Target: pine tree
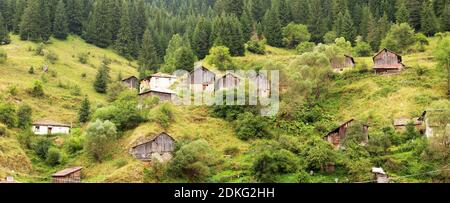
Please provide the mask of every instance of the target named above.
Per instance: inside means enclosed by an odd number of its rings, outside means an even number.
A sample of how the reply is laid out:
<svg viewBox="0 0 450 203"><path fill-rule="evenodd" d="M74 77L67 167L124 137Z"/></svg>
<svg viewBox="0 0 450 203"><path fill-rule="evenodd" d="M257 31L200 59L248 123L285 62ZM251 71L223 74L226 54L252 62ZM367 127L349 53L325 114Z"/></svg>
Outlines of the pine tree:
<svg viewBox="0 0 450 203"><path fill-rule="evenodd" d="M51 34L49 19L48 8L45 0L35 0L33 1L29 1L22 17L22 20L20 24L20 36L22 40L43 41L47 41Z"/></svg>
<svg viewBox="0 0 450 203"><path fill-rule="evenodd" d="M2 45L9 44L10 42L9 34L6 28L8 27L6 25L4 19L1 12L0 13L0 45Z"/></svg>
<svg viewBox="0 0 450 203"><path fill-rule="evenodd" d="M68 25L66 12L66 8L64 3L63 0L60 0L58 3L56 10L54 23L53 28L53 36L54 34L55 38L62 39L66 39L68 35L69 30Z"/></svg>
<svg viewBox="0 0 450 203"><path fill-rule="evenodd" d="M20 26L19 26L21 22L23 14L27 5L27 4L26 0L16 0L15 8L15 12L13 16L12 22L13 26L13 31L15 34L19 34L20 32Z"/></svg>
<svg viewBox="0 0 450 203"><path fill-rule="evenodd" d="M447 5L444 10L441 17L441 29L444 31L450 31L450 5Z"/></svg>
<svg viewBox="0 0 450 203"><path fill-rule="evenodd" d="M308 26L310 31L312 35L312 41L317 42L317 43L322 41L325 34L329 29L328 26L328 21L329 19L323 14L327 11L323 8L322 1L316 0L314 1L309 1L309 5L308 12L309 10ZM323 0L323 1L327 1L328 0Z"/></svg>
<svg viewBox="0 0 450 203"><path fill-rule="evenodd" d="M356 37L356 29L353 23L353 21L348 10L346 10L344 15L342 17L342 24L340 29L340 33L336 32L339 37L343 37L347 40L353 43Z"/></svg>
<svg viewBox="0 0 450 203"><path fill-rule="evenodd" d="M374 50L377 50L383 48L385 47L379 47L381 43L381 41L385 38L389 31L391 27L391 25L389 21L388 20L387 14L384 14L382 18L379 19L377 27L377 33L375 41L375 46Z"/></svg>
<svg viewBox="0 0 450 203"><path fill-rule="evenodd" d="M189 72L191 72L194 68L194 64L196 60L196 57L192 50L188 47L185 46L180 48L175 52L175 70L185 70Z"/></svg>
<svg viewBox="0 0 450 203"><path fill-rule="evenodd" d="M133 36L131 22L128 5L125 1L122 8L122 10L120 20L120 27L115 44L115 48L118 52L121 55L127 58L131 58L131 56L134 50L133 45L134 47L134 41L135 37Z"/></svg>
<svg viewBox="0 0 450 203"><path fill-rule="evenodd" d="M224 12L228 14L233 14L238 17L239 17L242 15L244 7L244 1L242 0L218 0L216 4L216 7L217 5L219 13Z"/></svg>
<svg viewBox="0 0 450 203"><path fill-rule="evenodd" d="M87 96L87 94L81 104L81 106L78 112L78 121L81 123L85 123L89 121L90 117L90 103L88 98Z"/></svg>
<svg viewBox="0 0 450 203"><path fill-rule="evenodd" d="M135 19L133 20L135 29L135 34L138 42L141 42L143 36L148 24L148 20L147 19L144 0L140 0L137 2L137 6L135 15Z"/></svg>
<svg viewBox="0 0 450 203"><path fill-rule="evenodd" d="M369 7L365 6L362 8L361 21L360 19L359 31L359 35L363 37L363 40L366 40L367 38L368 30L369 18L370 14L371 16Z"/></svg>
<svg viewBox="0 0 450 203"><path fill-rule="evenodd" d="M210 48L212 47L212 44L210 40L211 38L212 31L211 24L205 18L201 18L197 24L193 34L192 41L192 47L196 55L199 59L204 59L208 53ZM244 13L243 18L245 15Z"/></svg>
<svg viewBox="0 0 450 203"><path fill-rule="evenodd" d="M245 43L246 42L249 41L253 33L253 23L248 10L246 9L242 15L240 19L241 26L243 35L243 39Z"/></svg>
<svg viewBox="0 0 450 203"><path fill-rule="evenodd" d="M97 0L95 4L92 12L89 18L84 38L90 43L92 43L102 48L108 47L112 42L113 33L112 32L112 17L110 11L108 0Z"/></svg>
<svg viewBox="0 0 450 203"><path fill-rule="evenodd" d="M371 12L369 14L367 28L367 34L366 41L371 45L372 49L373 50L377 51L379 47L379 35L377 22Z"/></svg>
<svg viewBox="0 0 450 203"><path fill-rule="evenodd" d="M252 0L251 3L251 11L254 21L259 22L261 22L262 21L266 11L265 12L264 6L264 2L268 0Z"/></svg>
<svg viewBox="0 0 450 203"><path fill-rule="evenodd" d="M264 23L263 21L264 27L264 35L266 38L269 45L277 47L281 47L283 46L282 39L282 30L281 23L279 19L278 9L274 6L272 6L270 10L267 11L264 17Z"/></svg>
<svg viewBox="0 0 450 203"><path fill-rule="evenodd" d="M108 10L108 14L111 18L111 25L112 41L116 41L121 28L122 18L123 12L126 7L127 13L128 11L128 5L125 0L123 6L122 4L122 0L108 0L107 6ZM130 14L127 15L130 16Z"/></svg>
<svg viewBox="0 0 450 203"><path fill-rule="evenodd" d="M159 62L157 53L155 47L155 43L152 36L151 32L148 28L143 35L142 46L140 51L138 63L139 63L139 69L140 77L141 79L147 76L148 76L150 71L156 71L158 67L157 66Z"/></svg>
<svg viewBox="0 0 450 203"><path fill-rule="evenodd" d="M176 70L175 67L176 59L175 57L177 50L183 47L187 47L188 46L185 42L183 38L178 34L174 34L176 35L173 35L166 50L166 54L164 57L164 63L163 72L170 73Z"/></svg>
<svg viewBox="0 0 450 203"><path fill-rule="evenodd" d="M106 93L108 85L109 79L109 68L106 64L102 64L102 65L98 70L94 83L94 89L99 93Z"/></svg>
<svg viewBox="0 0 450 203"><path fill-rule="evenodd" d="M409 24L416 30L421 30L421 18L422 4L423 0L408 0L408 4L407 4L410 16L409 20Z"/></svg>
<svg viewBox="0 0 450 203"><path fill-rule="evenodd" d="M406 6L405 0L401 0L398 7L396 14L396 22L400 24L401 23L408 23L410 17L409 12Z"/></svg>
<svg viewBox="0 0 450 203"><path fill-rule="evenodd" d="M425 35L430 36L434 35L438 30L438 22L432 6L431 2L424 2L422 8L423 8L421 14L421 30Z"/></svg>
<svg viewBox="0 0 450 203"><path fill-rule="evenodd" d="M280 22L282 27L284 27L288 25L292 20L292 17L291 12L288 6L289 6L287 0L279 0L278 5L278 10Z"/></svg>
<svg viewBox="0 0 450 203"><path fill-rule="evenodd" d="M214 41L215 44L220 46L220 45L228 47L230 49L230 53L234 56L240 56L244 55L245 51L245 46L241 26L239 21L236 16L223 13L223 14L219 16L215 19L213 27L215 40Z"/></svg>
<svg viewBox="0 0 450 203"><path fill-rule="evenodd" d="M69 26L69 31L74 34L81 35L82 33L82 22L83 18L82 13L82 8L81 1L77 0L66 0L66 4L67 18Z"/></svg>

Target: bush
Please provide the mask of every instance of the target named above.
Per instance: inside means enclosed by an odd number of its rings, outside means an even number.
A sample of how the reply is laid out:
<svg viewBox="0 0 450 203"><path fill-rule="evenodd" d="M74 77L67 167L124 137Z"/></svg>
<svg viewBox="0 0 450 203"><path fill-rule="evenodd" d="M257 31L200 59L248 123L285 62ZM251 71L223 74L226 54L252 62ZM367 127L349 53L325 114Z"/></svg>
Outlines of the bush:
<svg viewBox="0 0 450 203"><path fill-rule="evenodd" d="M38 156L44 160L47 158L47 154L49 149L52 145L52 143L48 138L42 137L37 137L32 143L32 147L34 151Z"/></svg>
<svg viewBox="0 0 450 203"><path fill-rule="evenodd" d="M296 50L298 54L302 54L308 52L312 52L315 46L315 43L311 42L303 42L299 44L296 48Z"/></svg>
<svg viewBox="0 0 450 203"><path fill-rule="evenodd" d="M44 45L43 43L39 43L35 50L35 55L42 56L44 56Z"/></svg>
<svg viewBox="0 0 450 203"><path fill-rule="evenodd" d="M327 32L324 36L324 43L329 44L333 44L338 37L335 31L331 31Z"/></svg>
<svg viewBox="0 0 450 203"><path fill-rule="evenodd" d="M267 124L263 118L259 116L256 116L249 112L247 112L238 116L238 117L235 123L236 127L235 131L236 131L237 136L242 140L246 140L258 138L267 138L271 136L266 128Z"/></svg>
<svg viewBox="0 0 450 203"><path fill-rule="evenodd" d="M121 93L128 89L127 88L122 82L117 81L108 86L107 97L108 97L108 101L111 102L115 101Z"/></svg>
<svg viewBox="0 0 450 203"><path fill-rule="evenodd" d="M295 154L287 150L283 149L277 150L265 150L256 155L256 159L253 163L252 170L256 178L260 182L268 183L272 182L276 182L276 176L281 174L294 173L299 170L299 161Z"/></svg>
<svg viewBox="0 0 450 203"><path fill-rule="evenodd" d="M357 56L362 57L364 57L371 56L372 52L372 49L369 43L363 41L361 37L359 35L356 41L356 45L354 49L355 52Z"/></svg>
<svg viewBox="0 0 450 203"><path fill-rule="evenodd" d="M82 53L78 54L78 61L82 64L87 64L89 59L89 57L88 53Z"/></svg>
<svg viewBox="0 0 450 203"><path fill-rule="evenodd" d="M7 126L1 123L0 124L0 138L2 136L6 136L7 134Z"/></svg>
<svg viewBox="0 0 450 203"><path fill-rule="evenodd" d="M12 96L16 96L18 93L17 86L15 85L11 85L13 86L9 86L8 89L8 93Z"/></svg>
<svg viewBox="0 0 450 203"><path fill-rule="evenodd" d="M31 66L28 71L29 74L34 74L35 72L34 73L34 68L35 67Z"/></svg>
<svg viewBox="0 0 450 203"><path fill-rule="evenodd" d="M9 103L0 103L0 123L2 123L9 127L10 128L15 127L17 121L16 118L16 110L13 104Z"/></svg>
<svg viewBox="0 0 450 203"><path fill-rule="evenodd" d="M240 149L238 147L232 146L228 146L230 147L226 147L224 150L224 154L227 155L234 157L238 155L240 153Z"/></svg>
<svg viewBox="0 0 450 203"><path fill-rule="evenodd" d="M55 64L55 63L58 59L58 55L55 53L51 51L49 51L46 56L46 58L51 64Z"/></svg>
<svg viewBox="0 0 450 203"><path fill-rule="evenodd" d="M89 124L86 130L86 137L85 148L88 154L89 154L97 161L102 161L108 156L111 149L111 145L116 138L117 138L117 134L115 125L109 121L105 121L97 120L94 122Z"/></svg>
<svg viewBox="0 0 450 203"><path fill-rule="evenodd" d="M62 163L62 155L59 149L54 147L50 147L47 153L46 163L51 166L55 166Z"/></svg>
<svg viewBox="0 0 450 203"><path fill-rule="evenodd" d="M168 103L164 103L156 110L158 111L154 113L153 112L151 121L152 120L158 123L162 128L167 129L172 121L173 121L173 111L172 106Z"/></svg>
<svg viewBox="0 0 450 203"><path fill-rule="evenodd" d="M231 70L235 68L234 65L233 60L231 56L229 48L228 48L224 46L217 46L210 49L210 52L208 56L206 56L205 60L210 64L215 66L220 70L222 71L227 70Z"/></svg>
<svg viewBox="0 0 450 203"><path fill-rule="evenodd" d="M21 145L27 149L33 149L33 140L34 134L30 131L32 130L24 130L17 135L17 139Z"/></svg>
<svg viewBox="0 0 450 203"><path fill-rule="evenodd" d="M18 123L17 127L21 128L22 129L26 129L30 127L32 122L32 110L30 106L26 104L22 104L19 108L17 112Z"/></svg>
<svg viewBox="0 0 450 203"><path fill-rule="evenodd" d="M265 50L266 48L266 42L263 40L253 39L248 42L247 43L247 50L252 53L257 54L263 55L267 52Z"/></svg>
<svg viewBox="0 0 450 203"><path fill-rule="evenodd" d="M307 26L301 24L289 23L287 26L282 29L283 38L283 42L286 47L289 48L294 48L300 43L309 41L311 37L311 35L308 31L308 30Z"/></svg>
<svg viewBox="0 0 450 203"><path fill-rule="evenodd" d="M186 178L191 182L204 182L215 173L215 166L219 163L215 153L216 153L209 145L205 140L196 140L184 145L176 152L168 170L172 175L177 177Z"/></svg>
<svg viewBox="0 0 450 203"><path fill-rule="evenodd" d="M167 177L168 164L167 163L153 162L148 169L146 167L144 170L144 183L160 183L164 181Z"/></svg>
<svg viewBox="0 0 450 203"><path fill-rule="evenodd" d="M73 131L72 129L71 135L64 143L64 149L70 154L75 154L80 151L83 150L84 146L85 137L82 135L81 134L81 130L79 129L74 129Z"/></svg>
<svg viewBox="0 0 450 203"><path fill-rule="evenodd" d="M32 97L42 97L44 96L44 92L42 84L40 81L35 81L33 86L32 88L29 92Z"/></svg>
<svg viewBox="0 0 450 203"><path fill-rule="evenodd" d="M336 162L337 156L336 152L331 144L321 139L317 138L310 138L302 147L303 150L300 153L301 156L305 158L306 165L309 169L316 170L324 171L326 167L330 164L334 164Z"/></svg>
<svg viewBox="0 0 450 203"><path fill-rule="evenodd" d="M7 59L7 54L5 50L1 49L0 50L0 64L5 63Z"/></svg>

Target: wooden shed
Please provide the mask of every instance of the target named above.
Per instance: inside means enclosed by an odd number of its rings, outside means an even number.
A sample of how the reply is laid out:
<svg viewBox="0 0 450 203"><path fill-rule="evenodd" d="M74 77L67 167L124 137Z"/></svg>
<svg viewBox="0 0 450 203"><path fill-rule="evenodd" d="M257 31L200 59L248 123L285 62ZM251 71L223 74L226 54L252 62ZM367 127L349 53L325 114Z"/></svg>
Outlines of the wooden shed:
<svg viewBox="0 0 450 203"><path fill-rule="evenodd" d="M424 124L423 119L418 117L419 118L408 119L410 118L404 118L394 119L394 126L397 131L404 131L409 123L413 123L418 131L422 134L425 132L425 128L423 124Z"/></svg>
<svg viewBox="0 0 450 203"><path fill-rule="evenodd" d="M216 82L215 88L216 92L218 90L224 89L235 88L239 86L241 81L240 77L232 73L228 73L223 76L219 78Z"/></svg>
<svg viewBox="0 0 450 203"><path fill-rule="evenodd" d="M200 66L196 68L190 73L190 79L191 89L195 91L203 91L208 89L211 88L214 90L214 83L216 78L216 74L203 66Z"/></svg>
<svg viewBox="0 0 450 203"><path fill-rule="evenodd" d="M253 83L255 86L257 90L257 96L261 98L268 98L270 95L271 88L271 84L266 75L259 73L258 73L254 76L249 78Z"/></svg>
<svg viewBox="0 0 450 203"><path fill-rule="evenodd" d="M137 159L147 161L151 159L152 154L156 154L163 155L168 153L172 153L175 149L175 140L168 134L164 132L163 133L157 134L148 138L144 141L131 147L130 153Z"/></svg>
<svg viewBox="0 0 450 203"><path fill-rule="evenodd" d="M334 58L330 60L330 62L334 72L339 73L340 73L346 70L346 69L353 68L355 65L355 61L353 57L345 54L343 58Z"/></svg>
<svg viewBox="0 0 450 203"><path fill-rule="evenodd" d="M152 89L145 92L139 94L139 97L158 97L160 100L160 102L172 102L174 98L176 95L176 93L170 90L166 89Z"/></svg>
<svg viewBox="0 0 450 203"><path fill-rule="evenodd" d="M405 68L405 66L402 62L402 56L396 53L385 48L378 53L373 57L374 64L375 64L373 68L377 74L396 73L400 72L401 71Z"/></svg>
<svg viewBox="0 0 450 203"><path fill-rule="evenodd" d="M342 141L345 137L346 136L348 127L349 127L354 123L354 119L352 119L348 121L343 123L338 127L332 131L327 134L324 138L325 141L327 141L337 148L341 148ZM366 143L368 140L368 134L369 126L367 125L363 125L362 128L362 130L364 134L366 137Z"/></svg>
<svg viewBox="0 0 450 203"><path fill-rule="evenodd" d="M128 77L122 80L122 83L125 85L130 89L137 89L139 84L139 82L138 78L134 76L129 76L131 77Z"/></svg>
<svg viewBox="0 0 450 203"><path fill-rule="evenodd" d="M54 174L52 174L52 182L55 183L80 183L81 181L81 173L82 167L71 167L73 168L68 168L58 172Z"/></svg>

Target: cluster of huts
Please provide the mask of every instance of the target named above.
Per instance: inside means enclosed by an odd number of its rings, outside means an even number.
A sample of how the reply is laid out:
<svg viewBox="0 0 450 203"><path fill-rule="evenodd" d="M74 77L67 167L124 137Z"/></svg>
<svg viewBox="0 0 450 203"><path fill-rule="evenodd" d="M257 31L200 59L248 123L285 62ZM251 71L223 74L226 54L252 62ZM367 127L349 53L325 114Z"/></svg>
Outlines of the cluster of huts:
<svg viewBox="0 0 450 203"><path fill-rule="evenodd" d="M402 71L406 67L402 62L402 56L396 53L385 48L376 54L373 58L374 65L373 68L376 74L384 74L397 73ZM356 65L354 58L348 55L344 55L344 59L334 59L330 60L330 62L334 72L339 73L352 68Z"/></svg>

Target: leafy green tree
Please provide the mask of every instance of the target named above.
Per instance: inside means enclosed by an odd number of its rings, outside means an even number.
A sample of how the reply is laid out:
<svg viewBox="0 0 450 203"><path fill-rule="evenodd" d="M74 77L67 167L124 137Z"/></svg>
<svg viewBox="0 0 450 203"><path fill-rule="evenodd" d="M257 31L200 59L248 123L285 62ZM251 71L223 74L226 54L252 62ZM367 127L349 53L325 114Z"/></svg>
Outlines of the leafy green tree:
<svg viewBox="0 0 450 203"><path fill-rule="evenodd" d="M308 31L308 30L307 26L299 24L290 23L285 27L284 27L282 31L283 35L283 42L286 47L290 48L294 48L300 44L300 43L309 41L311 37L311 35Z"/></svg>
<svg viewBox="0 0 450 203"><path fill-rule="evenodd" d="M212 37L212 27L209 21L208 22L205 18L201 18L197 24L194 31L192 42L192 47L196 55L199 59L204 59L208 53L212 45L211 39Z"/></svg>
<svg viewBox="0 0 450 203"><path fill-rule="evenodd" d="M51 166L55 166L62 163L63 159L61 152L58 148L54 147L50 147L48 150L46 158L46 163Z"/></svg>
<svg viewBox="0 0 450 203"><path fill-rule="evenodd" d="M81 123L85 123L89 121L91 112L90 111L90 102L87 96L88 95L86 95L81 104L80 108L78 112L78 121Z"/></svg>
<svg viewBox="0 0 450 203"><path fill-rule="evenodd" d="M321 139L317 138L311 138L306 142L302 148L300 155L305 158L306 165L310 169L316 170L325 171L325 168L330 164L334 164L336 161L337 156L336 153L331 144Z"/></svg>
<svg viewBox="0 0 450 203"><path fill-rule="evenodd" d="M23 104L18 108L17 113L17 119L18 121L16 126L22 129L26 129L30 127L32 122L32 110L30 106L26 104Z"/></svg>
<svg viewBox="0 0 450 203"><path fill-rule="evenodd" d="M63 0L60 0L58 3L56 10L54 23L53 28L53 36L54 34L55 38L62 39L66 39L68 35L69 31L68 22L66 11L66 7Z"/></svg>
<svg viewBox="0 0 450 203"><path fill-rule="evenodd" d="M398 6L398 8L396 14L396 22L400 24L401 23L408 23L410 17L409 12L407 8L405 0L401 0Z"/></svg>
<svg viewBox="0 0 450 203"><path fill-rule="evenodd" d="M281 47L283 43L282 38L283 40L282 32L282 28L280 20L278 11L275 6L271 6L273 7L265 13L263 25L264 25L264 35L266 38L269 45L277 47Z"/></svg>
<svg viewBox="0 0 450 203"><path fill-rule="evenodd" d="M438 44L435 50L434 51L435 60L438 62L440 68L447 72L447 93L449 98L450 96L450 40L446 39L441 39Z"/></svg>
<svg viewBox="0 0 450 203"><path fill-rule="evenodd" d="M96 161L101 161L105 159L109 154L112 148L113 139L114 141L117 136L117 132L114 123L107 121L96 120L95 122L89 124L86 130L86 134L85 149Z"/></svg>
<svg viewBox="0 0 450 203"><path fill-rule="evenodd" d="M124 56L127 58L131 58L132 55L134 50L134 36L132 32L131 20L129 12L129 10L127 2L123 2L120 20L120 27L115 43L115 49L118 51L120 55Z"/></svg>
<svg viewBox="0 0 450 203"><path fill-rule="evenodd" d="M247 49L248 51L253 53L258 54L264 55L266 52L266 44L265 40L259 40L255 37L251 37L253 38L248 42L247 43Z"/></svg>
<svg viewBox="0 0 450 203"><path fill-rule="evenodd" d="M258 138L267 138L271 136L266 128L267 123L266 122L262 117L253 115L253 114L249 112L246 112L238 116L237 120L235 122L236 127L235 132L236 130L236 135L242 140L246 140Z"/></svg>
<svg viewBox="0 0 450 203"><path fill-rule="evenodd" d="M431 2L424 2L422 6L421 19L421 30L424 34L428 36L432 36L438 31L439 27L438 21L436 16L434 12L433 6L432 6Z"/></svg>
<svg viewBox="0 0 450 203"><path fill-rule="evenodd" d="M367 42L363 41L362 37L358 36L356 40L355 52L357 56L363 57L367 57L371 55L372 54L372 50L371 46Z"/></svg>
<svg viewBox="0 0 450 203"><path fill-rule="evenodd" d="M277 176L279 175L293 173L297 172L299 169L299 160L296 155L289 151L285 149L272 149L270 148L258 153L257 154L253 163L252 170L256 178L259 182L268 183L272 183L277 181Z"/></svg>
<svg viewBox="0 0 450 203"><path fill-rule="evenodd" d="M174 175L175 177L186 178L190 182L204 182L215 173L215 167L218 163L219 160L214 149L210 147L207 141L203 140L197 140L188 143L180 147L180 149L176 152L168 170L170 174Z"/></svg>
<svg viewBox="0 0 450 203"><path fill-rule="evenodd" d="M296 48L296 50L298 54L302 54L307 52L311 52L313 51L315 46L316 46L315 43L311 42L303 42L299 44Z"/></svg>
<svg viewBox="0 0 450 203"><path fill-rule="evenodd" d="M229 48L222 46L219 46L211 48L210 53L205 59L208 63L215 66L220 70L224 71L225 70L229 70L234 69L234 66L232 58L230 54Z"/></svg>
<svg viewBox="0 0 450 203"><path fill-rule="evenodd" d="M2 123L11 128L16 126L17 119L16 121L16 110L13 104L9 103L0 103L0 123Z"/></svg>
<svg viewBox="0 0 450 203"><path fill-rule="evenodd" d="M180 49L184 47L188 47L188 46L182 36L178 34L174 34L176 35L173 35L166 50L166 54L164 57L164 65L162 69L163 72L170 73L174 72L176 69L176 65L177 61L176 56L176 52Z"/></svg>
<svg viewBox="0 0 450 203"><path fill-rule="evenodd" d="M156 50L156 45L154 41L150 30L148 28L143 35L142 46L140 52L138 61L140 78L143 78L149 75L151 71L155 71L158 67L157 66L159 62L158 57Z"/></svg>
<svg viewBox="0 0 450 203"><path fill-rule="evenodd" d="M385 39L384 38L381 44L381 47L384 47L398 53L404 53L408 51L410 47L416 43L415 33L413 28L411 28L407 23L404 23L400 24L396 24L392 26L390 30Z"/></svg>

